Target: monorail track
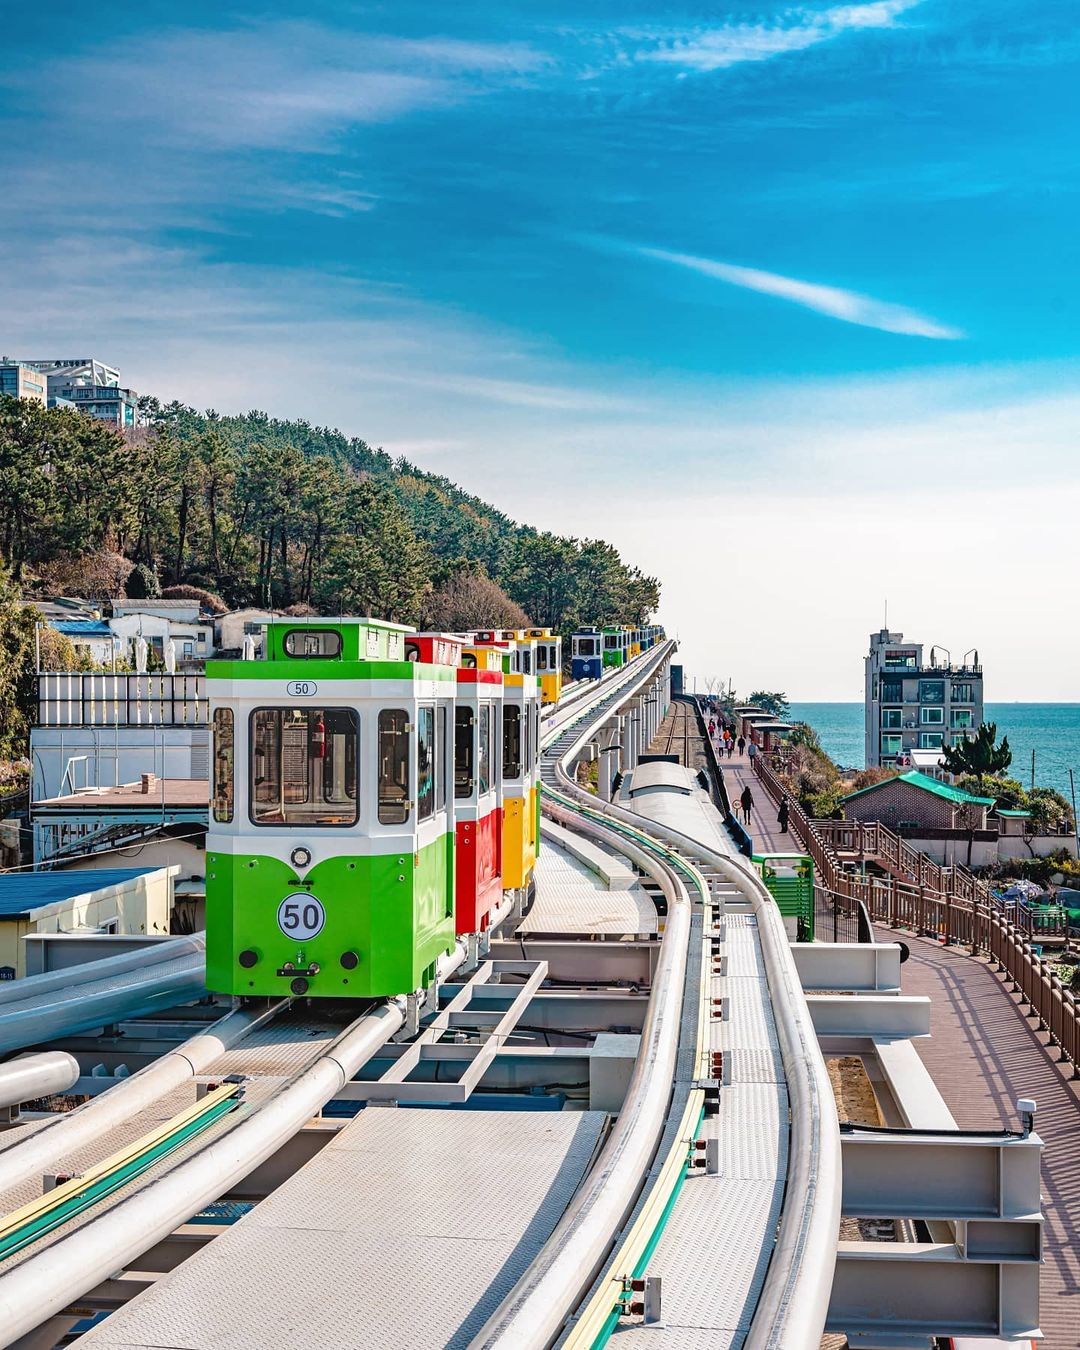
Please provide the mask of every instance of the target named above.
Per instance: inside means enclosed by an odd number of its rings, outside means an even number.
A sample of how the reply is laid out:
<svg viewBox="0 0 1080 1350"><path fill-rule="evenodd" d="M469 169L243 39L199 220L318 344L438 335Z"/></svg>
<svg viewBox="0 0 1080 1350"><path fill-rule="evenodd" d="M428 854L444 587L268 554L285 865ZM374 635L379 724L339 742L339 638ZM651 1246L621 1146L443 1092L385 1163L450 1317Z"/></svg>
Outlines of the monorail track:
<svg viewBox="0 0 1080 1350"><path fill-rule="evenodd" d="M664 1222L708 1093L713 1091L707 1033L710 956L726 892L734 887L759 900L770 959L781 963L787 946L773 908L739 864L583 791L567 771L582 747L615 712L655 681L671 654L665 643L599 683L569 690L570 697L544 720L542 771L544 812L620 854L652 879L666 909L640 1051L627 1096L602 1148L543 1249L473 1342L475 1346L547 1347L562 1339L576 1346L602 1345L622 1304L623 1272L633 1267ZM170 1167L117 1196L107 1208L24 1253L0 1277L0 1344L8 1344L124 1268L266 1159L344 1086L402 1023L402 1010L393 1003L363 1017L246 1117L226 1110ZM750 1344L812 1349L809 1332L828 1298L835 1239L820 1241L840 1203L817 1173L831 1164L827 1121L806 1052L807 1031L790 1008L775 1007L785 979L797 982L792 968L769 973L776 1016L785 1036L785 1066L796 1079L792 1096L793 1129L806 1158L794 1175ZM109 1100L122 1103L141 1075L82 1109L84 1121ZM243 1073L242 1036L234 1068ZM684 745L691 738L683 708ZM107 1142L98 1130L98 1152Z"/></svg>

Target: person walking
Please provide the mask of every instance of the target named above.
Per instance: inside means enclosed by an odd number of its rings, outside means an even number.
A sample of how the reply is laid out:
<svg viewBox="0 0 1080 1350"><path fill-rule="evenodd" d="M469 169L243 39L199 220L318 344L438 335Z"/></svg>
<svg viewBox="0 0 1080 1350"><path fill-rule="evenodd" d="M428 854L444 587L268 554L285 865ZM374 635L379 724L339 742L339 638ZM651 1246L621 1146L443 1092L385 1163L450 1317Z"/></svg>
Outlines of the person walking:
<svg viewBox="0 0 1080 1350"><path fill-rule="evenodd" d="M753 806L753 796L749 786L745 786L741 795L740 800L744 825L749 825L750 821L750 813Z"/></svg>
<svg viewBox="0 0 1080 1350"><path fill-rule="evenodd" d="M780 833L788 833L789 811L789 804L786 795L780 805L777 818L780 826Z"/></svg>
<svg viewBox="0 0 1080 1350"><path fill-rule="evenodd" d="M746 743L744 737L740 735L737 742L739 754L743 755Z"/></svg>
<svg viewBox="0 0 1080 1350"><path fill-rule="evenodd" d="M734 739L729 738L727 745L727 756L730 760L734 752L735 744Z"/></svg>
<svg viewBox="0 0 1080 1350"><path fill-rule="evenodd" d="M710 720L708 724L708 731L711 740L715 735L715 720Z"/></svg>
<svg viewBox="0 0 1080 1350"><path fill-rule="evenodd" d="M749 740L747 747L747 754L752 766L757 754L757 745L753 740Z"/></svg>

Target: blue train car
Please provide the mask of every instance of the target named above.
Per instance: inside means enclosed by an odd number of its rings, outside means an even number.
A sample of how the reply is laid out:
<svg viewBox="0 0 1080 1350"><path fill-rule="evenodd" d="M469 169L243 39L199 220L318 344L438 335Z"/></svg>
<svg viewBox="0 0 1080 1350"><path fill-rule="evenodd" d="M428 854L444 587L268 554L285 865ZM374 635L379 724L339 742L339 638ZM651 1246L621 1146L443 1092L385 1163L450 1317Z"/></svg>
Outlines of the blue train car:
<svg viewBox="0 0 1080 1350"><path fill-rule="evenodd" d="M571 679L576 680L601 678L603 665L602 636L600 629L595 627L587 627L579 630L573 634L571 640L572 646Z"/></svg>

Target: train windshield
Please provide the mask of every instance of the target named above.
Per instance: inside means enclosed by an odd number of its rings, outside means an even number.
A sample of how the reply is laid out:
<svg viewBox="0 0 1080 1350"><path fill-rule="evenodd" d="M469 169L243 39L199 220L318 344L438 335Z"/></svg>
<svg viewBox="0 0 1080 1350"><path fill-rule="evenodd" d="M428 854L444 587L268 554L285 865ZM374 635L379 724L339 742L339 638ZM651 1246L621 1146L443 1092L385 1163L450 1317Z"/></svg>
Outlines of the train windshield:
<svg viewBox="0 0 1080 1350"><path fill-rule="evenodd" d="M546 671L548 668L548 654L547 647L543 644L539 644L536 649L536 662L538 671Z"/></svg>
<svg viewBox="0 0 1080 1350"><path fill-rule="evenodd" d="M617 649L620 645L621 640L619 635L606 635L604 641L605 649L612 650Z"/></svg>
<svg viewBox="0 0 1080 1350"><path fill-rule="evenodd" d="M232 821L234 806L234 717L232 709L216 709L213 718L213 787L212 802L214 821L223 823Z"/></svg>
<svg viewBox="0 0 1080 1350"><path fill-rule="evenodd" d="M454 763L455 799L467 799L472 794L474 748L473 743L473 715L471 709L465 706L458 706L455 711L455 748Z"/></svg>
<svg viewBox="0 0 1080 1350"><path fill-rule="evenodd" d="M379 790L378 818L381 824L402 824L407 821L409 812L409 738L407 713L402 709L382 709L378 716Z"/></svg>
<svg viewBox="0 0 1080 1350"><path fill-rule="evenodd" d="M503 779L517 779L521 777L522 769L522 722L521 709L517 706L509 705L504 708L503 721L504 725L503 744Z"/></svg>
<svg viewBox="0 0 1080 1350"><path fill-rule="evenodd" d="M357 766L358 718L354 710L342 708L315 709L274 707L254 710L251 720L251 820L257 825L313 826L349 826L358 820L357 793Z"/></svg>
<svg viewBox="0 0 1080 1350"><path fill-rule="evenodd" d="M597 648L595 638L580 638L577 642L577 648L579 656L588 657L596 656Z"/></svg>
<svg viewBox="0 0 1080 1350"><path fill-rule="evenodd" d="M481 794L488 792L492 785L491 775L492 763L491 751L493 712L491 703L484 703L480 707L478 738L478 787Z"/></svg>

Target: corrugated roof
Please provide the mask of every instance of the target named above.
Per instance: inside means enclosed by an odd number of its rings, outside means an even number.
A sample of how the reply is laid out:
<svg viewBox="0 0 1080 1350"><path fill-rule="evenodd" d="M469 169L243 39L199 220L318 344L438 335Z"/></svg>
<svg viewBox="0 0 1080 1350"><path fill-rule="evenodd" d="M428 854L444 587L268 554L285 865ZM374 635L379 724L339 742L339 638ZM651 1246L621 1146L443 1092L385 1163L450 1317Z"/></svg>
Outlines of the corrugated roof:
<svg viewBox="0 0 1080 1350"><path fill-rule="evenodd" d="M106 888L131 882L138 878L160 870L156 867L137 868L109 868L45 872L0 873L0 917L16 917L51 904L61 903L76 897L92 894Z"/></svg>
<svg viewBox="0 0 1080 1350"><path fill-rule="evenodd" d="M900 781L948 800L958 805L973 804L993 806L995 799L975 796L961 789L944 783L917 770L911 770L894 778L887 779L847 795L843 800L847 801L855 797L875 791L896 781Z"/></svg>
<svg viewBox="0 0 1080 1350"><path fill-rule="evenodd" d="M89 638L110 638L114 635L107 622L99 620L55 620L49 625L62 634L73 637L79 636Z"/></svg>

